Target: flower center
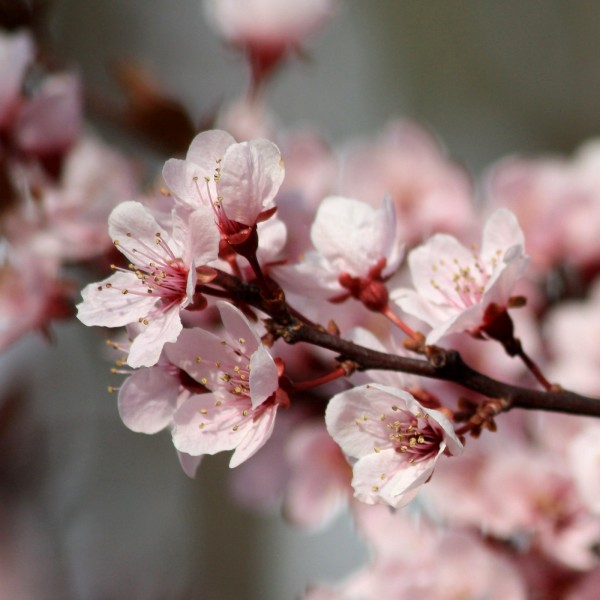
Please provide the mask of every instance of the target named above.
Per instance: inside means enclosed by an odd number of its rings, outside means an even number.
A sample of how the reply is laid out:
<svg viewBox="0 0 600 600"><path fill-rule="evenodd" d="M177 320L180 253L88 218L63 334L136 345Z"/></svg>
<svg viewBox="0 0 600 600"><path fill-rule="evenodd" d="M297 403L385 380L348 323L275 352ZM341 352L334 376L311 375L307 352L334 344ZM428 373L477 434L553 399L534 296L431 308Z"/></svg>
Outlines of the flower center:
<svg viewBox="0 0 600 600"><path fill-rule="evenodd" d="M463 266L458 259L454 259L450 262L441 259L431 265L432 275L430 282L432 286L442 297L444 302L457 309L462 310L478 304L481 300L487 284L498 263L502 250L497 250L495 256L486 264L477 255L473 254L473 261L469 264Z"/></svg>
<svg viewBox="0 0 600 600"><path fill-rule="evenodd" d="M129 294L141 296L153 295L161 302L152 312L153 316L168 310L174 305L180 303L186 296L186 291L189 269L182 258L176 257L169 245L162 238L158 231L155 235L155 243L154 247L138 239L139 247L125 247L116 239L114 243L131 261L126 269L111 264L113 270L135 274L137 281L132 279L131 285L119 287L107 282L104 287L119 291L125 295ZM138 320L144 324L148 324L149 316ZM98 286L98 291L102 291L102 286ZM131 233L127 233L127 237L131 237Z"/></svg>

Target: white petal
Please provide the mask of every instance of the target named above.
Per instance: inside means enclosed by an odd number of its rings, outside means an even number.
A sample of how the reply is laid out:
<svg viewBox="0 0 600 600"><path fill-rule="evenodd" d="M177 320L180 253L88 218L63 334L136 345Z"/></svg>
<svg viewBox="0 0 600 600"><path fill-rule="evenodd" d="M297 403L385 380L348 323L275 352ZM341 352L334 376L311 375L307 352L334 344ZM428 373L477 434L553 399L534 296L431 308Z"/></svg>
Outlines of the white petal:
<svg viewBox="0 0 600 600"><path fill-rule="evenodd" d="M186 160L195 164L199 167L203 174L212 178L214 174L215 168L220 165L216 161L223 158L228 147L236 143L236 140L228 133L222 130L209 130L198 134L194 138L191 143L187 153Z"/></svg>
<svg viewBox="0 0 600 600"><path fill-rule="evenodd" d="M220 385L218 378L220 370L216 367L216 363L225 361L231 358L223 344L221 339L212 333L199 328L183 329L176 342L165 346L165 352L169 360L197 381L212 389Z"/></svg>

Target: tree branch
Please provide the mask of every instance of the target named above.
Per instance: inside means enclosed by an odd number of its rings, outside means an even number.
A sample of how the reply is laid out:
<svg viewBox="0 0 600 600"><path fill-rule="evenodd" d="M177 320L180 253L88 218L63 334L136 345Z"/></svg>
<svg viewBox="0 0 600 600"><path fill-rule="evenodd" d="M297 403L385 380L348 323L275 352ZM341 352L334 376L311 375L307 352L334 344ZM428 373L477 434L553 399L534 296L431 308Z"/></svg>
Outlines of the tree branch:
<svg viewBox="0 0 600 600"><path fill-rule="evenodd" d="M548 391L534 390L498 381L479 372L467 365L457 351L428 346L428 360L388 354L364 347L330 333L321 327L297 318L285 301L283 294L268 298L262 297L258 287L241 281L235 277L220 271L212 283L222 287L229 292L233 301L247 303L272 317L265 322L269 332L290 344L304 342L337 352L339 361L348 360L356 363L358 370L365 371L370 369L397 371L455 383L467 389L491 398L504 400L505 411L515 408L539 410L600 417L600 400L560 389ZM202 292L210 294L210 290L199 288Z"/></svg>

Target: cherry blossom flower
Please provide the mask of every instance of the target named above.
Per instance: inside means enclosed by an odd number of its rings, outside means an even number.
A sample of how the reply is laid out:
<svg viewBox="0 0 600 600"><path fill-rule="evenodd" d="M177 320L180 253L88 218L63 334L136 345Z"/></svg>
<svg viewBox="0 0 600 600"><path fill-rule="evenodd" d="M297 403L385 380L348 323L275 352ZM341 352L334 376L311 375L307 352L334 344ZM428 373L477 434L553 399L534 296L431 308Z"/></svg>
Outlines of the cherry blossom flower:
<svg viewBox="0 0 600 600"><path fill-rule="evenodd" d="M132 367L151 366L157 362L164 344L175 341L182 329L180 311L193 301L198 274L197 269L216 259L218 244L218 233L207 210L200 208L190 214L187 223L175 214L171 236L157 222L153 215L138 202L128 201L117 206L109 217L109 233L116 247L131 261L128 269L119 269L109 278L101 282L88 285L82 292L83 302L78 305L78 318L86 325L117 327L137 322L144 327L132 343L127 362Z"/></svg>
<svg viewBox="0 0 600 600"><path fill-rule="evenodd" d="M402 310L424 321L433 327L427 336L427 344L434 344L443 337L451 333L466 331L478 335L486 323L486 312L493 304L498 311L506 309L514 287L526 268L529 259L524 252L524 236L513 213L505 209L499 209L490 216L484 227L481 251L469 250L452 236L445 234L436 234L425 244L411 251L408 258L412 279L416 291L401 289L394 290L391 295Z"/></svg>
<svg viewBox="0 0 600 600"><path fill-rule="evenodd" d="M62 154L78 139L82 118L82 96L79 79L76 75L69 73L61 73L45 78L34 96L24 103L15 121L13 135L15 142L26 155L33 156L47 157L54 154Z"/></svg>
<svg viewBox="0 0 600 600"><path fill-rule="evenodd" d="M71 296L74 290L59 276L59 264L50 257L36 256L26 245L13 247L3 242L0 246L0 351L26 334L37 329L47 332L48 325L52 319L71 317L73 312Z"/></svg>
<svg viewBox="0 0 600 600"><path fill-rule="evenodd" d="M241 243L247 239L257 222L266 220L273 214L276 208L273 202L284 176L283 162L278 147L268 140L260 139L237 143L233 137L224 131L212 130L200 134L192 141L185 160L171 159L166 162L163 171L163 176L176 201L189 209L205 206L212 207L217 225L223 237L233 244Z"/></svg>
<svg viewBox="0 0 600 600"><path fill-rule="evenodd" d="M326 412L326 422L328 431L347 456L357 461L353 464L353 486L356 498L368 504L384 503L394 507L404 506L414 498L420 486L428 481L441 454L460 455L463 447L447 418L439 412L425 408L409 392L378 384L368 384L339 393L331 399Z"/></svg>
<svg viewBox="0 0 600 600"><path fill-rule="evenodd" d="M287 519L297 526L314 529L324 527L347 505L351 490L350 485L351 471L338 445L334 442L322 423L310 422L297 427L291 434L285 452L287 458L290 475L286 488L283 511Z"/></svg>
<svg viewBox="0 0 600 600"><path fill-rule="evenodd" d="M495 600L524 600L528 597L525 586L514 563L485 543L472 532L448 528L441 530L423 516L416 518L405 511L390 511L386 506L356 506L354 511L359 531L372 549L371 562L336 586L317 586L309 591L303 600L411 600L417 598L432 600L482 599Z"/></svg>
<svg viewBox="0 0 600 600"><path fill-rule="evenodd" d="M249 458L263 446L272 433L278 406L288 403L287 394L279 388L279 367L261 341L260 337L240 311L228 303L217 302L225 328L225 335L220 337L199 328L185 329L175 344L168 345L165 350L169 360L212 392L194 395L184 401L174 416L173 442L177 449L193 456L234 450L229 467L235 467Z"/></svg>
<svg viewBox="0 0 600 600"><path fill-rule="evenodd" d="M311 231L311 238L316 250L306 254L303 261L296 265L278 270L278 276L295 291L311 289L311 293L326 297L334 301L340 301L352 296L373 310L380 310L387 305L388 295L383 281L397 270L403 256L403 246L396 231L395 212L390 198L386 197L381 207L377 209L357 200L335 196L324 199L318 210Z"/></svg>
<svg viewBox="0 0 600 600"><path fill-rule="evenodd" d="M64 261L79 261L92 259L110 250L111 242L106 226L106 221L112 209L118 204L134 196L137 191L137 178L132 165L121 154L92 136L81 138L64 158L59 180L51 179L37 167L15 169L15 178L26 192L17 207L4 216L2 227L7 238L13 243L21 245L27 244L35 253ZM105 177L107 172L111 174L110 178ZM35 195L28 190L35 190Z"/></svg>

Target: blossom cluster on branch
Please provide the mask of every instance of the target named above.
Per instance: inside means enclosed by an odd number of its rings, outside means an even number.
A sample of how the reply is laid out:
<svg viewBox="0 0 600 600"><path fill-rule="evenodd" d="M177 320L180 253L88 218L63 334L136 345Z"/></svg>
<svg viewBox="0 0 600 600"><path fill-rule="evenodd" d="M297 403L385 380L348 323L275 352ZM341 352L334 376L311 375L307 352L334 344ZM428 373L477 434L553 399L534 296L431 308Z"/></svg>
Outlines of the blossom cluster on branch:
<svg viewBox="0 0 600 600"><path fill-rule="evenodd" d="M34 60L34 41L25 33L0 37L5 66L0 94L0 184L5 188L0 347L73 311L74 295L61 270L68 264L96 264L104 273L83 288L76 315L84 325L117 328L108 342L115 352L119 415L128 429L151 435L167 429L184 472L193 477L205 456L231 451L232 487L239 501L263 509L279 503L289 521L309 529L323 526L348 505L373 552L372 563L340 584L308 590L306 599L491 598L592 599L600 577L599 426L600 400L582 394L600 395L599 362L600 247L596 230L600 217L600 145L590 142L572 159L507 159L492 167L477 186L426 130L408 121L393 120L378 137L333 149L318 133L274 128L264 104L271 76L334 11L334 1L309 1L279 21L267 0L254 0L245 14L233 0L206 2L209 15L227 43L246 54L251 74L245 95L217 116L215 126L192 137L185 157L171 157L164 163L160 193L141 194L132 165L82 130L79 85L74 75L46 73L32 94L24 94L27 69Z"/></svg>

